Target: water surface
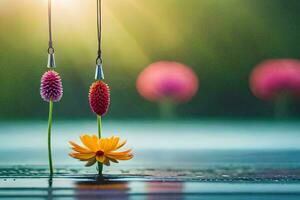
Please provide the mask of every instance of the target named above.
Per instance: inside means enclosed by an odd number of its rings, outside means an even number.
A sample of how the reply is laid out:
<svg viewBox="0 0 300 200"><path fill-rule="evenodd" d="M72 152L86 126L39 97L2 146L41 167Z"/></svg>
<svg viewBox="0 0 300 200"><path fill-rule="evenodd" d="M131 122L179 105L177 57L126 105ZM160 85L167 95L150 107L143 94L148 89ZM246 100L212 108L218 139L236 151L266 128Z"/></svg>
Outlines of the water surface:
<svg viewBox="0 0 300 200"><path fill-rule="evenodd" d="M0 198L31 199L98 199L152 199L247 199L300 199L300 136L298 123L199 121L186 122L150 122L130 121L124 122L110 121L104 122L103 136L108 136L112 134L128 139L128 147L133 148L135 156L133 160L120 163L104 169L104 178L97 177L95 167L84 168L82 163L69 157L70 150L67 141L72 140L79 142L78 136L83 133L96 133L96 123L92 121L59 121L54 123L53 132L53 144L56 173L52 178L48 177L46 140L47 136L47 122L41 121L33 121L29 122L0 122L0 137L1 141L0 150Z"/></svg>

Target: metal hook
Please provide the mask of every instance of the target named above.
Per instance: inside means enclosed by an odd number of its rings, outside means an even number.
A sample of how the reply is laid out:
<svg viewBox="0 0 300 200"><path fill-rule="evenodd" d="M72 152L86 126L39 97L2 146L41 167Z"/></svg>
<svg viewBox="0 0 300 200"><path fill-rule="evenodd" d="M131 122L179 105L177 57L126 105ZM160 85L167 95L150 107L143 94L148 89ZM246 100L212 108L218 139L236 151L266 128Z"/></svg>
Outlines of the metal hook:
<svg viewBox="0 0 300 200"><path fill-rule="evenodd" d="M48 50L48 62L47 67L50 68L55 68L56 66L55 61L54 50L51 54Z"/></svg>
<svg viewBox="0 0 300 200"><path fill-rule="evenodd" d="M102 65L103 67L103 61L101 57L98 57L96 60L96 69L95 76L95 80L103 80L104 78L104 74L103 69Z"/></svg>

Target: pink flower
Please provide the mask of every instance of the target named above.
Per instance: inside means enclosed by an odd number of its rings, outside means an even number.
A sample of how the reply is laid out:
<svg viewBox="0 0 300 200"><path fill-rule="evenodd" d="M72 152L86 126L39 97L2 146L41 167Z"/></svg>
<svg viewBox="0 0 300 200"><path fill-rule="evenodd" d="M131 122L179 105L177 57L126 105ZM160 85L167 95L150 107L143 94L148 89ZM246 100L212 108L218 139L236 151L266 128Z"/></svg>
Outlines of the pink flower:
<svg viewBox="0 0 300 200"><path fill-rule="evenodd" d="M50 71L45 72L42 77L41 80L40 92L42 99L48 102L51 100L54 102L59 102L63 94L63 89L61 80L60 75L56 72L52 70L48 70Z"/></svg>
<svg viewBox="0 0 300 200"><path fill-rule="evenodd" d="M256 66L252 73L250 77L250 86L253 93L259 98L267 100L276 98L279 94L287 94L295 96L300 94L300 61L293 59L275 59L273 60L267 60L263 62Z"/></svg>
<svg viewBox="0 0 300 200"><path fill-rule="evenodd" d="M164 61L160 61L152 64L142 71L139 76L137 80L137 89L141 96L148 100L153 101L160 101L166 99L170 99L178 103L187 101L191 99L196 93L198 89L198 79L196 75L191 68L180 63Z"/></svg>

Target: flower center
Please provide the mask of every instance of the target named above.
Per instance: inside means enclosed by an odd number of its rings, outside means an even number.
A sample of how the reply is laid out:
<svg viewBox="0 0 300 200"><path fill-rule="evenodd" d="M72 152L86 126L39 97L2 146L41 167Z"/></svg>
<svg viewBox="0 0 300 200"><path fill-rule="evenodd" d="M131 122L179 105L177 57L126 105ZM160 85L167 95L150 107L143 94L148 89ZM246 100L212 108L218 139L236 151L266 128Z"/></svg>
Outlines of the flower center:
<svg viewBox="0 0 300 200"><path fill-rule="evenodd" d="M96 152L96 156L103 156L104 154L104 152L100 150Z"/></svg>

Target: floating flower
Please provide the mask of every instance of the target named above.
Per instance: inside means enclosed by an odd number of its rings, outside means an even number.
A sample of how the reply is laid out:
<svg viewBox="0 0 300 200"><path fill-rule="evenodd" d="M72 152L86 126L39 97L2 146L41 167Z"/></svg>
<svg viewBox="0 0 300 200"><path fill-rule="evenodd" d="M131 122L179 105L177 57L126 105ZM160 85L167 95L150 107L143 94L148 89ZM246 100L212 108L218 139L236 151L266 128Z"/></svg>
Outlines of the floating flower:
<svg viewBox="0 0 300 200"><path fill-rule="evenodd" d="M139 76L137 80L137 89L141 96L148 100L153 101L162 101L166 99L172 100L177 103L185 102L191 99L196 93L198 89L198 79L195 73L188 66L175 62L161 61L152 64L142 71Z"/></svg>
<svg viewBox="0 0 300 200"><path fill-rule="evenodd" d="M110 165L110 161L113 162L118 163L118 160L130 160L133 156L131 149L129 149L125 151L119 152L115 152L126 144L126 141L120 142L120 138L119 137L101 138L100 139L95 135L89 136L91 135L83 135L80 137L81 141L84 145L83 147L76 144L76 143L69 141L72 146L72 150L74 150L75 151L69 154L69 155L74 158L78 159L82 161L87 161L86 166L91 166L97 162L104 164L108 166Z"/></svg>
<svg viewBox="0 0 300 200"><path fill-rule="evenodd" d="M110 102L110 93L108 85L102 81L99 80L99 81L94 82L91 86L89 92L89 100L90 106L93 112L100 116L102 116L106 114L108 110Z"/></svg>
<svg viewBox="0 0 300 200"><path fill-rule="evenodd" d="M46 72L42 75L41 82L40 92L42 99L48 102L51 100L54 102L58 102L61 98L63 94L63 89L61 79L59 74L53 70L50 70Z"/></svg>
<svg viewBox="0 0 300 200"><path fill-rule="evenodd" d="M295 96L300 95L300 61L293 59L275 59L271 60L267 60L257 65L253 71L250 77L250 85L251 89L255 96L259 98L267 100L274 99L283 94L286 95L290 95Z"/></svg>

